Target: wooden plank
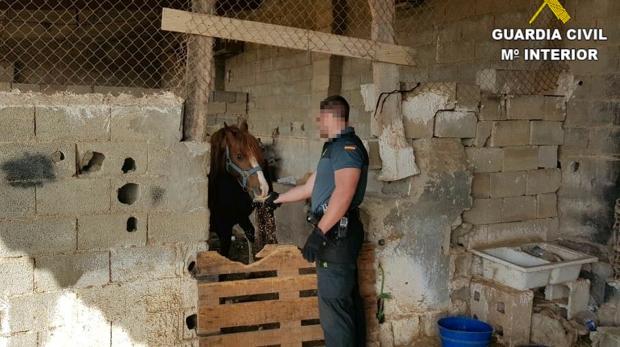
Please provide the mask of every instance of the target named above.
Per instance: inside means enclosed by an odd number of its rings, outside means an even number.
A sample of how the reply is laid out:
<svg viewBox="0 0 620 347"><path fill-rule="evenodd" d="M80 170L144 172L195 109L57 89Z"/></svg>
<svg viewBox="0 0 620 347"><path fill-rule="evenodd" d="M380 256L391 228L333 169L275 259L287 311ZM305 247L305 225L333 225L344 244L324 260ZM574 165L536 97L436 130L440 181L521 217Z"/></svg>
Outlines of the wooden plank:
<svg viewBox="0 0 620 347"><path fill-rule="evenodd" d="M318 319L318 297L306 297L286 300L271 300L221 305L213 307L198 307L198 325L197 330L198 334L207 334L219 331L223 327L249 326L274 322L290 321L295 320Z"/></svg>
<svg viewBox="0 0 620 347"><path fill-rule="evenodd" d="M253 263L248 265L238 262L234 262L213 251L198 253L196 261L196 277L217 275L224 274L257 272L272 271L282 271L286 269L291 269L310 268L316 266L312 263L309 263L303 259L299 250L296 246L289 245L277 247L277 249L263 258Z"/></svg>
<svg viewBox="0 0 620 347"><path fill-rule="evenodd" d="M229 334L205 337L200 337L200 347L225 346L262 346L284 344L293 343L301 341L315 341L323 339L323 333L320 325L310 325L296 328L283 330L283 329L264 330L260 331Z"/></svg>
<svg viewBox="0 0 620 347"><path fill-rule="evenodd" d="M287 48L339 55L402 65L414 66L415 49L394 44L362 39L291 27L211 15L194 13L167 8L163 8L162 19L162 30L178 32L236 40Z"/></svg>
<svg viewBox="0 0 620 347"><path fill-rule="evenodd" d="M316 274L310 274L293 277L277 277L253 279L234 281L207 283L198 283L198 295L199 305L204 301L210 300L214 298L230 297L248 295L252 295L270 293L298 292L304 290L309 290L316 289L317 283Z"/></svg>

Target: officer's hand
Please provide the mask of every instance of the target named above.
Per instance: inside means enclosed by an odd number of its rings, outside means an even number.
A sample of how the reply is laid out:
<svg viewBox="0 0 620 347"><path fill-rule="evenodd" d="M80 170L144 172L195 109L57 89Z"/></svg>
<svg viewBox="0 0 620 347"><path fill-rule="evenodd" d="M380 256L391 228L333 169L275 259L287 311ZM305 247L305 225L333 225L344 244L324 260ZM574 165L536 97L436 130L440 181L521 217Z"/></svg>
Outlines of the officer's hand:
<svg viewBox="0 0 620 347"><path fill-rule="evenodd" d="M270 192L264 203L267 208L273 211L274 210L282 205L281 203L275 203L275 200L277 200L280 194L274 191L273 191L271 192Z"/></svg>
<svg viewBox="0 0 620 347"><path fill-rule="evenodd" d="M302 250L303 257L309 262L314 262L319 252L319 250L323 243L326 242L326 239L322 232L318 227L314 227L313 230L308 237L304 246Z"/></svg>

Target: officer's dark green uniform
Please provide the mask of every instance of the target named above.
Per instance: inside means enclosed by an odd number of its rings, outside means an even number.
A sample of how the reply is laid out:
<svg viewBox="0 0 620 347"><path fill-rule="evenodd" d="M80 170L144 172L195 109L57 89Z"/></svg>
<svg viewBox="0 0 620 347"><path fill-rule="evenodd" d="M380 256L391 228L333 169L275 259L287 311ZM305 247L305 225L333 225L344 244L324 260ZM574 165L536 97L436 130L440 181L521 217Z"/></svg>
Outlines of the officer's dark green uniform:
<svg viewBox="0 0 620 347"><path fill-rule="evenodd" d="M353 127L346 127L339 136L325 143L318 166L311 199L311 211L319 218L324 212L335 186L334 171L345 168L361 168L361 174L353 199L346 215L348 222L346 236L330 244L325 242L317 257L318 292L320 319L327 347L365 346L365 319L357 281L357 258L363 241L364 231L359 218L358 207L362 201L366 190L368 165L368 155L360 139L356 136ZM334 228L338 228L340 223L336 223ZM337 234L332 231L330 235Z"/></svg>

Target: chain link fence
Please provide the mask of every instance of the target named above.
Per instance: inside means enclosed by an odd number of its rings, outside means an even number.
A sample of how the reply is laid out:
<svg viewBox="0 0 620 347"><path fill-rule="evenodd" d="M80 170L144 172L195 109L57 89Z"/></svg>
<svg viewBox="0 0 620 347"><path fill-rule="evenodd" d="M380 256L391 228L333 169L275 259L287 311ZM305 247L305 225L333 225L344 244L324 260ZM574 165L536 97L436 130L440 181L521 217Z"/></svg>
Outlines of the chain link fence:
<svg viewBox="0 0 620 347"><path fill-rule="evenodd" d="M515 46L511 42L498 43L491 40L493 26L521 28L530 27L526 19L540 7L540 1L531 0L526 7L521 0L515 9L508 4L490 17L479 11L480 2L445 0L218 0L58 0L0 0L0 21L2 29L0 44L0 82L67 86L86 85L171 89L184 96L192 92L200 85L209 85L214 76L222 75L225 60L243 51L243 42L170 32L160 30L163 7L334 34L328 41L322 36L302 37L289 30L253 31L242 24L222 21L218 31L226 33L240 32L251 41L262 41L268 35L268 41L293 46L302 39L308 40L301 49L325 51L335 48L367 58L375 56L378 48L373 39L415 48L415 76L420 81L443 81L454 78L480 84L497 83L497 70L510 72L504 77L516 82L508 92L516 94L536 93L553 88L565 67L560 63L537 63L520 60L501 62L500 48ZM553 28L560 24L551 11L543 11L533 27ZM536 41L528 46L554 48L561 44L556 41ZM376 23L394 23L393 29L388 25L373 26L373 18ZM205 56L214 56L214 61L203 62ZM203 23L193 23L197 28Z"/></svg>

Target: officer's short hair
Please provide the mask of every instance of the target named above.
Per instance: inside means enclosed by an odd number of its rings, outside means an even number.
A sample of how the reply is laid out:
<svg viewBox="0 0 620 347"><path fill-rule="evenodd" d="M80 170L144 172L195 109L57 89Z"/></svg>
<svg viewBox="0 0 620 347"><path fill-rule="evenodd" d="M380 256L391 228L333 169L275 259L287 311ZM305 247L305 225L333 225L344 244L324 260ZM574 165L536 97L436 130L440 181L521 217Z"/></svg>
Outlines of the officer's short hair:
<svg viewBox="0 0 620 347"><path fill-rule="evenodd" d="M320 107L321 110L328 110L333 111L335 116L344 118L345 122L348 122L349 118L349 104L344 97L338 95L334 95L328 97L322 101L321 100Z"/></svg>

